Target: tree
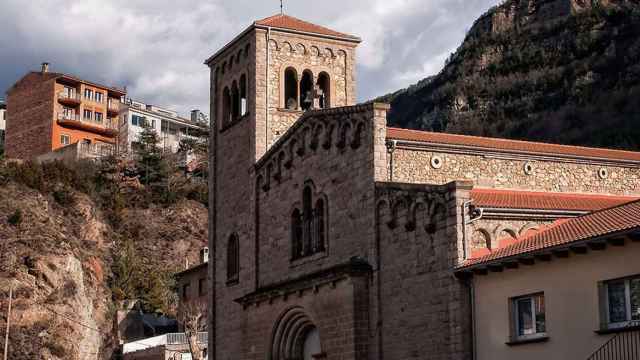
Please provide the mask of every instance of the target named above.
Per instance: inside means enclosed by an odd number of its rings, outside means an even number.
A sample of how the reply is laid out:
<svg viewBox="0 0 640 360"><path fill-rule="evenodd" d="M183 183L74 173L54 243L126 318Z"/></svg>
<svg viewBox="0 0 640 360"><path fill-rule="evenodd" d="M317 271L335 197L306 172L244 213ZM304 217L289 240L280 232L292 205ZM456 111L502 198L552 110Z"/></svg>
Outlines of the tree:
<svg viewBox="0 0 640 360"><path fill-rule="evenodd" d="M144 185L151 186L162 184L166 179L168 172L168 166L164 158L162 150L158 144L160 143L160 138L155 130L147 123L143 123L143 130L139 135L136 149L138 173L140 174L140 180Z"/></svg>
<svg viewBox="0 0 640 360"><path fill-rule="evenodd" d="M128 238L121 242L118 249L115 250L113 266L112 265L113 275L111 287L115 300L119 300L136 299L138 295L138 289L141 282L142 271L140 262L132 240Z"/></svg>
<svg viewBox="0 0 640 360"><path fill-rule="evenodd" d="M203 350L202 345L198 341L198 333L206 331L206 322L207 314L205 301L195 301L187 302L182 304L179 315L180 320L183 325L189 348L193 360L203 360Z"/></svg>

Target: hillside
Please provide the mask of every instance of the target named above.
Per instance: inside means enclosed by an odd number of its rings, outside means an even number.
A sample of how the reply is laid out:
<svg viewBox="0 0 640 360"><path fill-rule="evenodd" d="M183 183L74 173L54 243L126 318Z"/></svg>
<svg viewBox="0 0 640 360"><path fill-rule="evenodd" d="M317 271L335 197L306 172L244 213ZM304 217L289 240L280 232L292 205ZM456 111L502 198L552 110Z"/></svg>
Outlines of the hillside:
<svg viewBox="0 0 640 360"><path fill-rule="evenodd" d="M149 190L124 175L123 168L106 162L102 164L85 163L70 167L57 163L41 166L29 163L8 163L0 160L0 310L0 328L5 329L10 285L14 286L13 306L9 353L11 359L42 359L63 360L109 359L114 348L113 317L117 301L129 298L141 298L148 309L171 313L175 304L171 302L171 274L184 266L186 258L193 264L197 260L199 251L207 242L207 210L200 200L196 183L175 187L171 200L158 200ZM133 259L122 256L126 249L133 255ZM0 344L4 346L4 332Z"/></svg>
<svg viewBox="0 0 640 360"><path fill-rule="evenodd" d="M554 142L568 144L633 149L640 149L640 32L640 0L508 0L490 10L476 21L459 48L449 59L440 73L411 87L377 99L391 103L389 122L391 126L455 133Z"/></svg>

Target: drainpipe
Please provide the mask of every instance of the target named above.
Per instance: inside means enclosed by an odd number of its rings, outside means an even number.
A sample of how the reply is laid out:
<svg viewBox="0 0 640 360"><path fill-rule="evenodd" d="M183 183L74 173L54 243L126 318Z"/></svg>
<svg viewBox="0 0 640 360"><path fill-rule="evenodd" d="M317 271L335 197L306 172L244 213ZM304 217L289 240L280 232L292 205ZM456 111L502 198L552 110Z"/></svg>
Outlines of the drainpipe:
<svg viewBox="0 0 640 360"><path fill-rule="evenodd" d="M393 180L394 161L394 157L393 155L397 146L397 140L391 140L387 145L387 149L389 156L389 168L390 166L389 175L389 181L392 182Z"/></svg>

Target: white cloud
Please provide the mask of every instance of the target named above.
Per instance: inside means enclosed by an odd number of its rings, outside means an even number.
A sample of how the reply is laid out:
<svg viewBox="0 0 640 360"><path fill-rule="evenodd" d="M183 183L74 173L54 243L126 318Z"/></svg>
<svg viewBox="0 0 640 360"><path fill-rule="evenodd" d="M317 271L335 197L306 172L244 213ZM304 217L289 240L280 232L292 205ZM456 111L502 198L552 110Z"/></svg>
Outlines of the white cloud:
<svg viewBox="0 0 640 360"><path fill-rule="evenodd" d="M41 61L51 61L53 70L67 72L89 79L117 86L126 86L131 95L144 101L176 109L184 114L193 108L208 109L208 72L202 61L255 20L269 16L279 11L279 3L275 0L198 1L194 0L3 0L0 22L0 88L6 89L27 71L37 69ZM316 2L288 0L285 11L293 16L360 36L364 41L358 51L359 100L365 100L408 85L439 71L445 58L460 42L473 20L498 0L325 0Z"/></svg>

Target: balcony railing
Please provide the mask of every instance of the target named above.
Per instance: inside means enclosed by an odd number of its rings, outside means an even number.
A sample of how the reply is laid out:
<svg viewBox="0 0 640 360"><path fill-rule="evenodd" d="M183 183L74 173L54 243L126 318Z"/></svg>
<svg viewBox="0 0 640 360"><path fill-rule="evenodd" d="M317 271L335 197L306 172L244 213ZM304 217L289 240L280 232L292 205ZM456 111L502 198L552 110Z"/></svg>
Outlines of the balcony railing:
<svg viewBox="0 0 640 360"><path fill-rule="evenodd" d="M120 108L120 107L118 102L114 102L110 101L107 105L107 109L110 111L118 112Z"/></svg>
<svg viewBox="0 0 640 360"><path fill-rule="evenodd" d="M187 339L184 333L171 333L167 334L123 344L123 353L125 354L150 348L169 345L187 345ZM198 343L206 345L207 343L208 335L205 331L198 333Z"/></svg>
<svg viewBox="0 0 640 360"><path fill-rule="evenodd" d="M59 124L64 126L77 128L92 132L96 132L111 137L116 136L118 132L118 124L117 119L106 118L99 122L92 119L88 119L80 116L79 114L71 113L57 113L57 119Z"/></svg>
<svg viewBox="0 0 640 360"><path fill-rule="evenodd" d="M80 94L76 93L60 92L58 94L58 99L62 101L68 101L76 103L80 103L82 98L81 98Z"/></svg>
<svg viewBox="0 0 640 360"><path fill-rule="evenodd" d="M79 158L93 158L109 156L115 154L115 146L110 144L100 143L94 143L80 142L79 145L80 146L79 151Z"/></svg>
<svg viewBox="0 0 640 360"><path fill-rule="evenodd" d="M58 113L57 119L60 120L79 121L80 121L80 117L78 114L72 113Z"/></svg>
<svg viewBox="0 0 640 360"><path fill-rule="evenodd" d="M589 360L636 360L640 359L640 329L619 333L612 338L587 359Z"/></svg>

